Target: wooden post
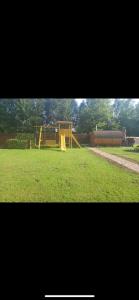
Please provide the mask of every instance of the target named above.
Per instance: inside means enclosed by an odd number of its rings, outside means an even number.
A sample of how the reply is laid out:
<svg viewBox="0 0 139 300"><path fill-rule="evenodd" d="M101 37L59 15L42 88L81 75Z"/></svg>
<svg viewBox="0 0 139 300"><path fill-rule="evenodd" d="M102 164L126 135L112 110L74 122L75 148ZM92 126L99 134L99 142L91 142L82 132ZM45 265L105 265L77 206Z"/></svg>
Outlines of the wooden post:
<svg viewBox="0 0 139 300"><path fill-rule="evenodd" d="M31 148L31 140L28 140L28 146L30 150Z"/></svg>
<svg viewBox="0 0 139 300"><path fill-rule="evenodd" d="M37 134L36 130L37 132L37 130L36 128L34 136L35 148L36 146Z"/></svg>
<svg viewBox="0 0 139 300"><path fill-rule="evenodd" d="M71 142L71 149L72 147L72 123L70 126L70 130Z"/></svg>
<svg viewBox="0 0 139 300"><path fill-rule="evenodd" d="M68 136L69 144L69 148L71 148L71 143L70 130L70 125L69 123L68 130Z"/></svg>
<svg viewBox="0 0 139 300"><path fill-rule="evenodd" d="M61 144L60 137L60 123L59 125L59 148Z"/></svg>
<svg viewBox="0 0 139 300"><path fill-rule="evenodd" d="M39 143L38 148L40 149L41 142L42 132L42 125L40 128L39 139Z"/></svg>

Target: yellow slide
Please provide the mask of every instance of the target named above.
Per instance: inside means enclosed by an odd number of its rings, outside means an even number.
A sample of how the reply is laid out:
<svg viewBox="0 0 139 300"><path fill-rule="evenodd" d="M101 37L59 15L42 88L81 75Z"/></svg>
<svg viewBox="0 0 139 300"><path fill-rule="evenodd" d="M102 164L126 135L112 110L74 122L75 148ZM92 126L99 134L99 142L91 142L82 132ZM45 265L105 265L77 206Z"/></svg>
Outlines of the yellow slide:
<svg viewBox="0 0 139 300"><path fill-rule="evenodd" d="M61 149L62 151L66 151L66 148L65 135L63 134L60 135L61 139Z"/></svg>

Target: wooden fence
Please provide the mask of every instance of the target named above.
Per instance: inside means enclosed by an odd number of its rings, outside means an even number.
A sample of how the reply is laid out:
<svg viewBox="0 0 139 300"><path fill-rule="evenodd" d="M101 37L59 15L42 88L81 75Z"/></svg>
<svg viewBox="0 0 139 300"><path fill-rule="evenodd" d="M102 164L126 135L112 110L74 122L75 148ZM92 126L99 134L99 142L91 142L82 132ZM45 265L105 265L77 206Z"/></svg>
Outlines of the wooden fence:
<svg viewBox="0 0 139 300"><path fill-rule="evenodd" d="M123 139L121 138L98 138L93 136L93 134L90 134L90 145L93 146L121 146L122 144Z"/></svg>
<svg viewBox="0 0 139 300"><path fill-rule="evenodd" d="M4 147L5 146L8 139L12 139L16 138L16 134L14 133L0 133L0 147Z"/></svg>
<svg viewBox="0 0 139 300"><path fill-rule="evenodd" d="M84 133L79 134L75 133L73 133L76 138L81 145L87 145L94 146L101 145L105 145L109 146L109 145L113 146L115 145L120 146L122 143L122 137L115 137L111 138L105 137L106 138L100 137L99 138L92 133L88 134ZM16 133L0 133L0 147L2 147L6 145L6 141L9 139L16 138ZM48 134L45 136L44 134L44 141L45 139L45 138L51 140L56 139L57 144L58 142L58 134L56 133L57 134L53 133L55 134ZM136 138L136 143L138 143L139 145L139 139L137 136ZM74 141L73 144L74 146Z"/></svg>
<svg viewBox="0 0 139 300"><path fill-rule="evenodd" d="M0 133L0 147L4 147L5 146L8 139L12 139L16 138L16 133ZM89 134L80 134L74 133L74 135L78 141L81 145L89 145L90 141L90 137ZM56 139L56 140L58 144L58 134L54 134L56 133L52 134L42 135L42 137L45 141L45 139L51 140ZM74 142L73 143L74 145Z"/></svg>

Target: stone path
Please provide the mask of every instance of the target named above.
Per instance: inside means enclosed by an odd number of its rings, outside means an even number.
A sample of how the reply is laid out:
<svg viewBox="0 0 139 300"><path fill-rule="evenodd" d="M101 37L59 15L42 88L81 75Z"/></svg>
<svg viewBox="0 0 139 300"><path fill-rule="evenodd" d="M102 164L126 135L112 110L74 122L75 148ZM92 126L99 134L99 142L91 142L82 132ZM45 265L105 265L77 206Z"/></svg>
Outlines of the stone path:
<svg viewBox="0 0 139 300"><path fill-rule="evenodd" d="M96 148L92 147L88 147L89 150L91 150L95 153L109 160L118 164L135 172L139 173L139 164L132 162L129 161L123 158L121 158L115 155L107 153Z"/></svg>

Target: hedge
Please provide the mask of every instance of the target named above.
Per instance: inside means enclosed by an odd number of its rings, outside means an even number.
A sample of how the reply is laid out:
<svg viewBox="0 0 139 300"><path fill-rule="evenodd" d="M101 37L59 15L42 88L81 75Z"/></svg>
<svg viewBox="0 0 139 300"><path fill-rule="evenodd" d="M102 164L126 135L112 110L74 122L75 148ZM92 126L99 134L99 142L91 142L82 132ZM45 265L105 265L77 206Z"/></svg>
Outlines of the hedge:
<svg viewBox="0 0 139 300"><path fill-rule="evenodd" d="M21 140L32 140L33 142L34 138L34 134L30 133L17 133L16 135L16 139Z"/></svg>
<svg viewBox="0 0 139 300"><path fill-rule="evenodd" d="M139 152L139 145L137 145L134 149L135 152Z"/></svg>
<svg viewBox="0 0 139 300"><path fill-rule="evenodd" d="M6 148L11 149L27 149L28 147L28 141L26 140L12 139L8 139L6 144Z"/></svg>

